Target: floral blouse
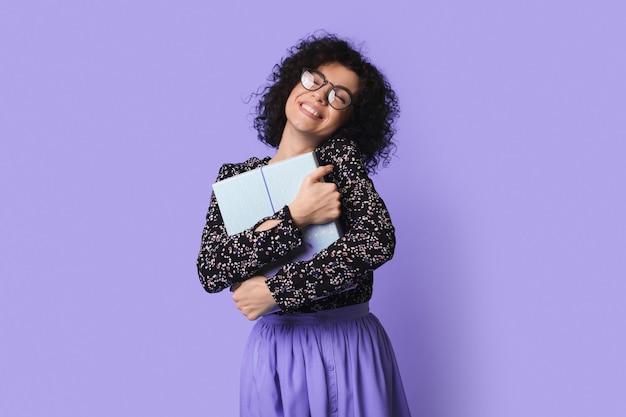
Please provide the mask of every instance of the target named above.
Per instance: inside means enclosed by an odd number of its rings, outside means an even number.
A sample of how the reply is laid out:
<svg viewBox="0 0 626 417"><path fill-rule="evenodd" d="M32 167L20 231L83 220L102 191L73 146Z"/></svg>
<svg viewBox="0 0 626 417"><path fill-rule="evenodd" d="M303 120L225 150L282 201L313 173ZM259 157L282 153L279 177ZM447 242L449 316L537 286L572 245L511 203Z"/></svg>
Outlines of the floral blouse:
<svg viewBox="0 0 626 417"><path fill-rule="evenodd" d="M272 276L266 277L266 283L282 312L310 312L335 308L366 302L372 297L373 270L392 258L395 246L394 228L385 205L375 189L363 165L361 155L353 142L345 139L330 139L317 148L317 156L321 165L334 164L334 169L331 178L337 186L341 196L343 236L309 260L287 263ZM262 219L253 227L231 236L227 234L215 196L212 194L202 238L197 264L200 280L205 290L212 293L224 290L255 275L259 269L280 258L302 245L302 234L291 217L288 206L283 207L272 216ZM270 158L259 159L254 157L240 164L224 164L219 170L218 181L268 164ZM256 227L268 219L282 220L277 226L265 231L255 231Z"/></svg>

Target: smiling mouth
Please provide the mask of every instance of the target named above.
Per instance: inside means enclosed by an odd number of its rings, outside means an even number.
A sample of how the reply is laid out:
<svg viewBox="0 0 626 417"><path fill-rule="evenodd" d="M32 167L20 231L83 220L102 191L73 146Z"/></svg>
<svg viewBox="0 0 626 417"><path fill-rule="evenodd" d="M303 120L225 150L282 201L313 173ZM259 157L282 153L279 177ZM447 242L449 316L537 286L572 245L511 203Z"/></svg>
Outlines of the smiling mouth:
<svg viewBox="0 0 626 417"><path fill-rule="evenodd" d="M321 119L323 118L321 114L314 109L314 108L309 105L305 103L303 103L300 107L315 117L319 119Z"/></svg>

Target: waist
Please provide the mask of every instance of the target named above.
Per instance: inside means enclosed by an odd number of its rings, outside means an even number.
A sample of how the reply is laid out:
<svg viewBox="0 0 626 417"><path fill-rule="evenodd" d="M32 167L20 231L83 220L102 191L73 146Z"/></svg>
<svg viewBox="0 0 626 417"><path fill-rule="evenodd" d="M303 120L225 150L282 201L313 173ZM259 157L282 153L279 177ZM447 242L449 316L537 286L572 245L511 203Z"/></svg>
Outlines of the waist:
<svg viewBox="0 0 626 417"><path fill-rule="evenodd" d="M364 303L310 313L289 313L281 315L273 314L264 316L260 319L265 323L278 324L312 324L329 323L358 318L367 316L369 313L369 302Z"/></svg>

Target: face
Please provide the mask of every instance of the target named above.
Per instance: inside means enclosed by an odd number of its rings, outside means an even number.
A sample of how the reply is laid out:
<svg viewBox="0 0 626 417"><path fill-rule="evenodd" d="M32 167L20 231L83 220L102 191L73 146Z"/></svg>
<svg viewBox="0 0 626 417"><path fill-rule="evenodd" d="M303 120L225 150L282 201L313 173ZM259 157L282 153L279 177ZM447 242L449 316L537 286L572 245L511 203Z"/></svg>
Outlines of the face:
<svg viewBox="0 0 626 417"><path fill-rule="evenodd" d="M329 63L316 68L328 81L322 88L314 91L307 90L300 82L295 86L287 100L285 110L287 121L283 135L295 135L308 141L317 146L328 138L349 120L353 110L352 106L339 110L332 107L328 102L328 92L334 86L341 86L351 91L353 100L356 100L358 94L359 78L353 71L338 63ZM335 101L334 106L339 107Z"/></svg>

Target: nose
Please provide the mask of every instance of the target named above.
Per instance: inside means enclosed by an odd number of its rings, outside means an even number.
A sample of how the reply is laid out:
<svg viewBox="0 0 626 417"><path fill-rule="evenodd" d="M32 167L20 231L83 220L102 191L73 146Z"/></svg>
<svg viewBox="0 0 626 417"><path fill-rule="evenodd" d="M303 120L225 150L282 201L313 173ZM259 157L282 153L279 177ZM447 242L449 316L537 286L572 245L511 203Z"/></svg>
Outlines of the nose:
<svg viewBox="0 0 626 417"><path fill-rule="evenodd" d="M330 92L330 89L332 89L332 85L326 85L321 88L312 92L314 97L321 103L326 104L328 104L328 96Z"/></svg>

